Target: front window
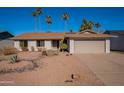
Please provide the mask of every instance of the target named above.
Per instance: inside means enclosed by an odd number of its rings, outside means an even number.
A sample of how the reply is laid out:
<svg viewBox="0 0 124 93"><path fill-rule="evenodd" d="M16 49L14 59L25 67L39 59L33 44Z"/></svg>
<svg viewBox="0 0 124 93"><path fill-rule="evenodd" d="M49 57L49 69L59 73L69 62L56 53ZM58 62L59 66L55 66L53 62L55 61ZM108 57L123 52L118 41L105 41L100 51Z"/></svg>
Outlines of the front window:
<svg viewBox="0 0 124 93"><path fill-rule="evenodd" d="M27 47L28 45L27 40L21 40L20 42L20 46L23 47Z"/></svg>
<svg viewBox="0 0 124 93"><path fill-rule="evenodd" d="M59 46L59 41L57 40L53 40L52 43L52 47L58 48Z"/></svg>
<svg viewBox="0 0 124 93"><path fill-rule="evenodd" d="M37 47L44 47L44 40L37 40Z"/></svg>

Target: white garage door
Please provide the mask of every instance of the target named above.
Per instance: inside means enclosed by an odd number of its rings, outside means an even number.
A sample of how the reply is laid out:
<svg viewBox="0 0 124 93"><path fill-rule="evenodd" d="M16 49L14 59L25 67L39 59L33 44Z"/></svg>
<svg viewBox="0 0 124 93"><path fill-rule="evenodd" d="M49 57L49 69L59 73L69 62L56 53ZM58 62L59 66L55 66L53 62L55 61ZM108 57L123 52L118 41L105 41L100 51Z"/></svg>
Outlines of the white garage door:
<svg viewBox="0 0 124 93"><path fill-rule="evenodd" d="M75 53L104 53L105 51L105 40L75 40L74 45L75 45L74 48Z"/></svg>

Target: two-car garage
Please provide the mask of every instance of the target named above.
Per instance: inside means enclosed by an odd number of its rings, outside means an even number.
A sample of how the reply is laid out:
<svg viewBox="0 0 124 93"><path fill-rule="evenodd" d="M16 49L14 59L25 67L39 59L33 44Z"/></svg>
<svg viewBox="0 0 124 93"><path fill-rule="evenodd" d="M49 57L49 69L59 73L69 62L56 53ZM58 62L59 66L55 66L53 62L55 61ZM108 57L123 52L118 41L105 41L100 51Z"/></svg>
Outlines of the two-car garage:
<svg viewBox="0 0 124 93"><path fill-rule="evenodd" d="M68 33L66 36L67 39L68 37L69 41L69 45L68 43L69 47L69 52L72 53L77 53L75 54L84 53L110 53L110 39L111 35L98 33L95 32L90 30L84 30L84 31L76 33Z"/></svg>
<svg viewBox="0 0 124 93"><path fill-rule="evenodd" d="M105 44L105 40L74 40L74 53L104 53L106 51Z"/></svg>
<svg viewBox="0 0 124 93"><path fill-rule="evenodd" d="M68 40L70 41L69 44L70 47L69 52L72 53L78 54L83 53L110 53L110 40L108 39L91 39L93 40L89 39L70 39L72 40Z"/></svg>

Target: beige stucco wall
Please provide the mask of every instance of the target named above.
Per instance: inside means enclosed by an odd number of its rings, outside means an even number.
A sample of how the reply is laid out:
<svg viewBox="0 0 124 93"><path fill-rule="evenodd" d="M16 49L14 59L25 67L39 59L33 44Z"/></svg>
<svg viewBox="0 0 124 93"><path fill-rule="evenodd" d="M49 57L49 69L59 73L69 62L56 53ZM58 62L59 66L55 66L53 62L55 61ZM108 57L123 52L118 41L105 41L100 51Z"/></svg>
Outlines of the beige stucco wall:
<svg viewBox="0 0 124 93"><path fill-rule="evenodd" d="M29 40L28 43L28 50L31 51L32 51L32 46L34 49L34 51L38 51L38 49L36 45L36 40Z"/></svg>
<svg viewBox="0 0 124 93"><path fill-rule="evenodd" d="M110 53L110 40L109 39L103 40L76 40L70 39L69 42L69 52L73 54L74 53L106 53L104 52L109 53ZM29 51L31 51L31 47L34 47L34 50L37 51L38 51L36 41L35 40L33 41L29 40L28 43L28 47ZM45 40L45 48L48 49L52 49L52 41L50 40ZM20 42L18 41L14 41L14 47L18 49L20 51L22 51L20 46Z"/></svg>
<svg viewBox="0 0 124 93"><path fill-rule="evenodd" d="M33 47L35 51L38 51L37 44L36 45L36 40L28 40L28 50L31 51L32 50L31 47ZM43 46L47 49L52 49L52 45L51 40L45 40L44 44L45 42L45 46ZM19 51L23 51L22 50L20 46L20 41L14 41L14 47L18 49Z"/></svg>
<svg viewBox="0 0 124 93"><path fill-rule="evenodd" d="M106 39L106 43L105 41L106 45L105 47L106 49L106 53L110 53L110 39Z"/></svg>
<svg viewBox="0 0 124 93"><path fill-rule="evenodd" d="M75 40L71 39L69 41L69 53L72 53L73 55L74 51L74 41Z"/></svg>
<svg viewBox="0 0 124 93"><path fill-rule="evenodd" d="M52 45L51 40L45 40L45 48L47 49L51 49L52 47Z"/></svg>
<svg viewBox="0 0 124 93"><path fill-rule="evenodd" d="M18 51L22 51L21 47L20 46L20 42L18 41L14 41L14 46Z"/></svg>

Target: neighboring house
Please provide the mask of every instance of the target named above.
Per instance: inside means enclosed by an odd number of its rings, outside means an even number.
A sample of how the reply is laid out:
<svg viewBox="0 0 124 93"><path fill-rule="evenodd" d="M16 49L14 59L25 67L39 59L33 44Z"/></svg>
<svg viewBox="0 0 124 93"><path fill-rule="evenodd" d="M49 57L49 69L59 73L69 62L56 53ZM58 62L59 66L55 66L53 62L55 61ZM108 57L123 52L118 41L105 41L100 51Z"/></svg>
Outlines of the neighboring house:
<svg viewBox="0 0 124 93"><path fill-rule="evenodd" d="M4 48L5 47L14 47L14 43L11 39L10 41L10 38L15 37L13 35L6 31L2 31L1 33L0 31L0 49Z"/></svg>
<svg viewBox="0 0 124 93"><path fill-rule="evenodd" d="M47 49L59 49L60 45L60 41L63 39L65 40L68 46L68 49L69 53L109 53L110 51L110 42L109 38L112 36L105 34L99 34L89 30L86 30L82 32L72 33L68 33L52 32L37 32L27 33L17 36L11 39L15 40L14 41L14 45L15 47L16 48L21 51L22 51L21 49L21 45L23 45L23 46L28 48L29 51L31 51L32 46L36 52L37 50L38 52L38 48L41 47L45 47Z"/></svg>
<svg viewBox="0 0 124 93"><path fill-rule="evenodd" d="M111 45L110 49L113 50L115 50L124 51L124 30L110 30L106 31L103 33L112 35L115 36L110 38Z"/></svg>

